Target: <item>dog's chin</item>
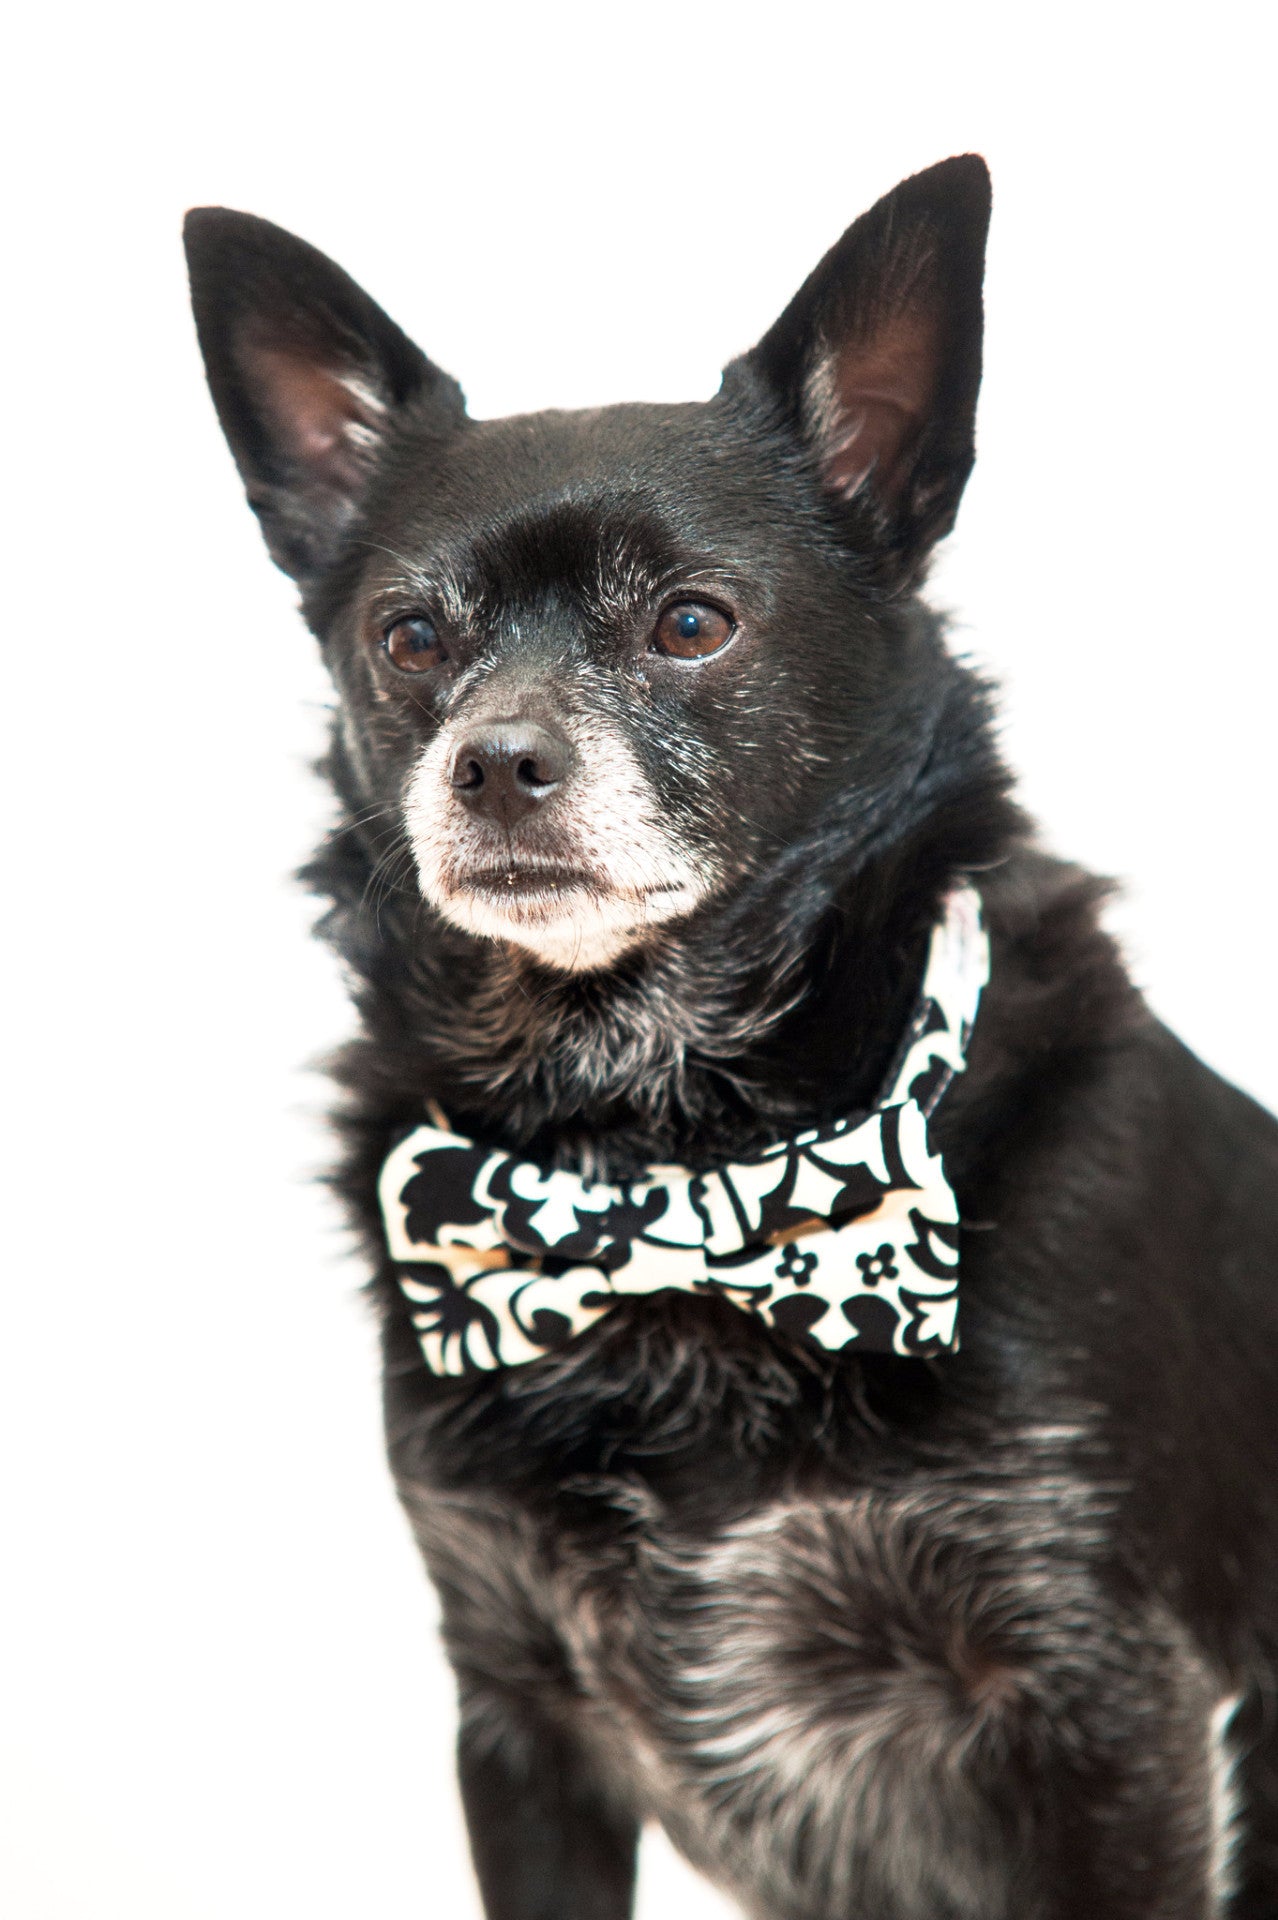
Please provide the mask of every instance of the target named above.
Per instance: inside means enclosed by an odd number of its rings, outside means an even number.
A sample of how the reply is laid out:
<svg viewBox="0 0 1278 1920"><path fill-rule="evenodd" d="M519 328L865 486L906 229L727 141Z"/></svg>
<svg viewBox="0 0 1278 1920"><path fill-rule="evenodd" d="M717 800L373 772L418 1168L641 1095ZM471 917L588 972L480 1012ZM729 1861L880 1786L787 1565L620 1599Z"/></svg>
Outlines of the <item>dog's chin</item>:
<svg viewBox="0 0 1278 1920"><path fill-rule="evenodd" d="M546 966L573 973L601 970L646 943L661 927L693 910L700 891L690 883L659 885L639 892L619 891L592 874L544 869L512 869L456 876L449 884L423 885L428 899L445 920L466 932L522 950Z"/></svg>

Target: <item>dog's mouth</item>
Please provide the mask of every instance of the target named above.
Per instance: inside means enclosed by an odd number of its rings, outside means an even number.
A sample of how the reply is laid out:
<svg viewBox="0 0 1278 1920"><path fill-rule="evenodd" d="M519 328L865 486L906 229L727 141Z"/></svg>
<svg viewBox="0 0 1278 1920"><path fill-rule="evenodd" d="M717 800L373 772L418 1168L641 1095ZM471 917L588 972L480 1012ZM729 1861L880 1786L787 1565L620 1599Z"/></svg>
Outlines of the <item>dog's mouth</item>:
<svg viewBox="0 0 1278 1920"><path fill-rule="evenodd" d="M601 876L583 868L522 863L505 865L470 868L455 873L452 877L453 891L481 894L491 901L535 898L542 895L553 897L584 892L595 894L611 890Z"/></svg>
<svg viewBox="0 0 1278 1920"><path fill-rule="evenodd" d="M573 903L565 896L584 895L639 903L680 892L679 883L663 883L641 888L620 887L606 876L586 868L520 863L499 866L488 866L456 870L451 877L451 891L481 896L489 903L547 900Z"/></svg>
<svg viewBox="0 0 1278 1920"><path fill-rule="evenodd" d="M500 864L450 864L437 874L431 896L444 917L465 930L522 947L547 964L574 972L609 964L681 910L695 905L698 891L688 878L646 882L640 877L611 876L592 866L517 861Z"/></svg>

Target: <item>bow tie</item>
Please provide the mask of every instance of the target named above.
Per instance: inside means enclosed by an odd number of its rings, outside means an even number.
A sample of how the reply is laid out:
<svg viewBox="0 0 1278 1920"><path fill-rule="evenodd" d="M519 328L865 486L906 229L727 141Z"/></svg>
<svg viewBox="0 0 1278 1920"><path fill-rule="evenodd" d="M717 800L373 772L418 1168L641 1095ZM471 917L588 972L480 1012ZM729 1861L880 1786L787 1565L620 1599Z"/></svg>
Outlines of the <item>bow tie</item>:
<svg viewBox="0 0 1278 1920"><path fill-rule="evenodd" d="M431 1372L455 1376L529 1362L585 1332L622 1297L668 1290L720 1295L788 1336L826 1348L925 1356L957 1348L958 1210L928 1132L928 1119L964 1059L990 960L977 894L965 884L951 894L931 939L920 995L881 1100L867 1118L811 1128L746 1160L701 1173L656 1166L635 1180L611 1186L513 1157L433 1125L420 1125L394 1148L381 1170L380 1195L389 1248Z"/></svg>

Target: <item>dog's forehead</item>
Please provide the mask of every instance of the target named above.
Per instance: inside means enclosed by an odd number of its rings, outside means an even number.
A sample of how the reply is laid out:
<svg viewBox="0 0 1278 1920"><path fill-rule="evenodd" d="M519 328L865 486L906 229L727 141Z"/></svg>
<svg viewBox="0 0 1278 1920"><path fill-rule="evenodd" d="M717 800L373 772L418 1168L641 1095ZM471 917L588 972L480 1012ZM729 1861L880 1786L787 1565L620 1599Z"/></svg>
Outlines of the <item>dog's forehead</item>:
<svg viewBox="0 0 1278 1920"><path fill-rule="evenodd" d="M470 423L445 442L406 433L392 465L391 485L381 493L386 532L401 553L446 555L452 562L476 564L485 574L513 567L522 573L636 565L662 569L690 558L711 560L741 547L743 530L758 514L760 492L772 483L766 463L717 402L661 405L633 404L572 412L555 411Z"/></svg>

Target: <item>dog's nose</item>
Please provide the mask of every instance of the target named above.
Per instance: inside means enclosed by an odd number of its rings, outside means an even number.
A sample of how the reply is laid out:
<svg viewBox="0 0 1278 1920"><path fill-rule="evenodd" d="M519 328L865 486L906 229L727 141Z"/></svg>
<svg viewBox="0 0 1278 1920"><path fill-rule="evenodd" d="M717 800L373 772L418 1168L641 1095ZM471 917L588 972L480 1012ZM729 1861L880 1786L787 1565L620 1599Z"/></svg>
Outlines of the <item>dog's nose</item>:
<svg viewBox="0 0 1278 1920"><path fill-rule="evenodd" d="M565 739L538 723L520 720L503 720L484 723L473 729L455 751L450 772L451 784L460 801L471 811L508 829L552 796L567 780L575 763L574 751Z"/></svg>

